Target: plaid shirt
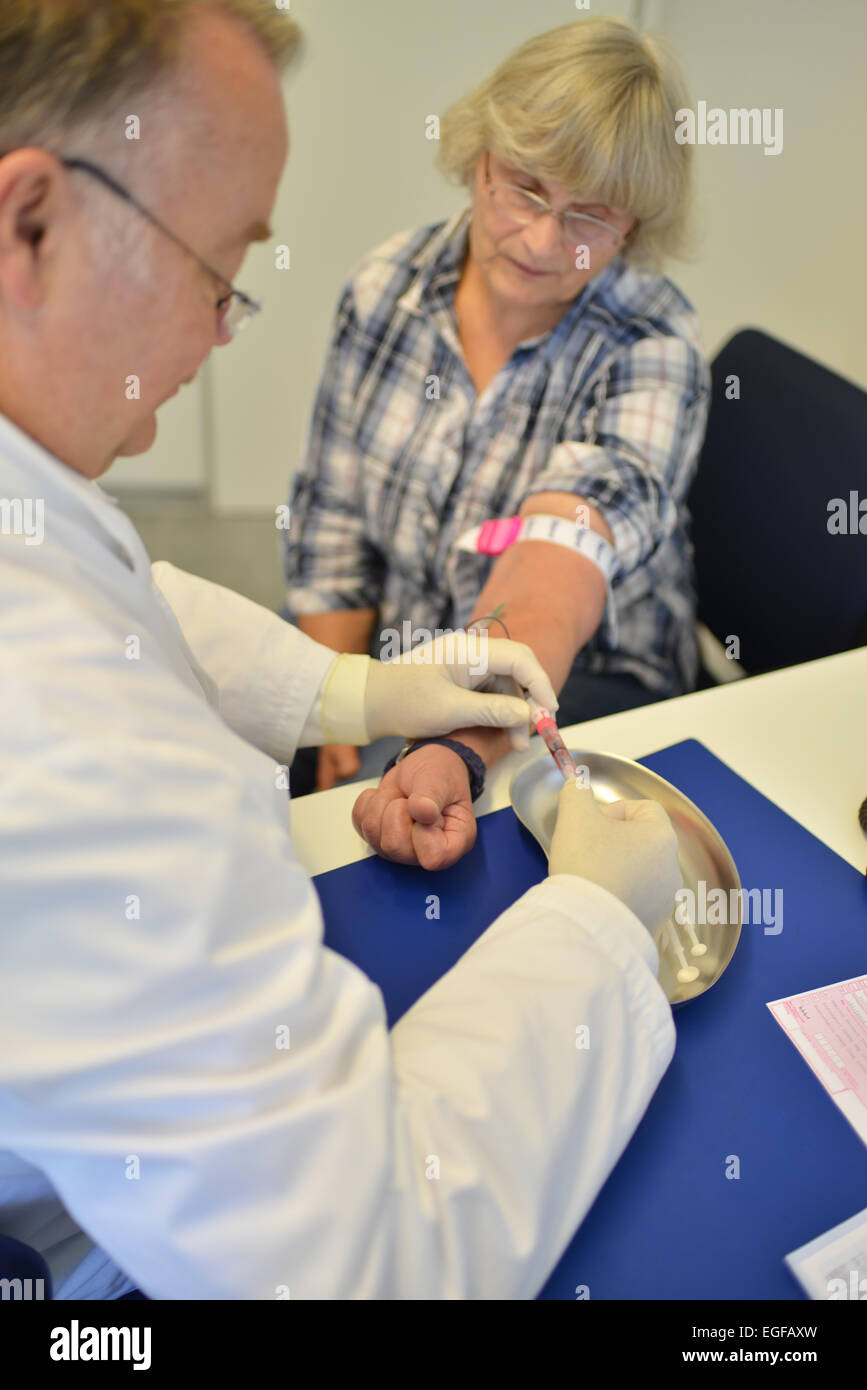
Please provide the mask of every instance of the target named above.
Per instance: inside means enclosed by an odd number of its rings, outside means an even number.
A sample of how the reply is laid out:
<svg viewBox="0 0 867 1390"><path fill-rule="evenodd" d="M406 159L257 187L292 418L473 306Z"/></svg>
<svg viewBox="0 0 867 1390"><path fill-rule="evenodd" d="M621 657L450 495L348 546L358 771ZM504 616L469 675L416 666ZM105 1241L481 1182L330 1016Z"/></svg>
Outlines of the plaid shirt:
<svg viewBox="0 0 867 1390"><path fill-rule="evenodd" d="M470 208L443 223L396 235L366 257L341 295L325 370L319 386L304 463L294 479L284 553L288 613L293 617L348 608L378 607L381 628L455 628L467 623L496 558L456 550L458 537L486 519L513 515L531 494L552 490L580 494L599 510L613 532L617 558L600 627L576 657L576 667L603 673L631 672L652 690L673 695L694 687L697 668L694 579L686 499L706 426L710 380L694 309L668 278L635 271L618 256L578 295L553 330L524 341L479 397L463 358L454 311L454 294L467 248ZM369 652L380 655L381 635L374 631Z"/></svg>

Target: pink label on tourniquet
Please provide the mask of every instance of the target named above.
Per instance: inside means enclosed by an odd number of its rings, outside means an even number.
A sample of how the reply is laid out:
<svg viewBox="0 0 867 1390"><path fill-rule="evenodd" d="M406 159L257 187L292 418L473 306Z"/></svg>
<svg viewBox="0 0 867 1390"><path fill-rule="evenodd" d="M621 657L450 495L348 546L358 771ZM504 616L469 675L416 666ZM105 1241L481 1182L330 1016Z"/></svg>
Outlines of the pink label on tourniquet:
<svg viewBox="0 0 867 1390"><path fill-rule="evenodd" d="M509 518L493 520L487 520L481 525L477 543L477 552L485 554L499 554L514 542L520 533L522 526L522 517L514 516Z"/></svg>

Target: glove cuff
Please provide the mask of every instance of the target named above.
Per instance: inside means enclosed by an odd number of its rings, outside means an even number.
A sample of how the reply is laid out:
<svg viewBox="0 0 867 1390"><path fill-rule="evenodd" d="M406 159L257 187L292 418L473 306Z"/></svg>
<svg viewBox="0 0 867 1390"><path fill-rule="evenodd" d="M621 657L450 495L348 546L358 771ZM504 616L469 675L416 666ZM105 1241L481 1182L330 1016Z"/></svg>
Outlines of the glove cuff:
<svg viewBox="0 0 867 1390"><path fill-rule="evenodd" d="M346 744L357 746L367 745L370 741L365 709L367 684L372 659L367 655L341 653L331 667L326 677L322 693L319 720L325 744Z"/></svg>

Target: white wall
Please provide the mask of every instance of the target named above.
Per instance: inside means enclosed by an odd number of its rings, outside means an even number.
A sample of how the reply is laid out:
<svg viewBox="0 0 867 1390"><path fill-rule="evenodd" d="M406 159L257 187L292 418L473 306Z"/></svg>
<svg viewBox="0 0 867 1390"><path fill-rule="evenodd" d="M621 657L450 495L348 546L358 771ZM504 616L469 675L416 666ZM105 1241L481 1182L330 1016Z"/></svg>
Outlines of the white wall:
<svg viewBox="0 0 867 1390"><path fill-rule="evenodd" d="M783 150L778 156L765 156L760 148L745 146L697 146L697 181L706 230L699 260L689 268L676 263L670 271L701 311L707 346L713 352L739 326L758 326L862 385L867 387L867 335L863 326L867 301L864 249L867 220L865 57L867 53L867 4L859 0L661 0L663 25L683 60L695 103L702 98L712 107L783 108Z"/></svg>
<svg viewBox="0 0 867 1390"><path fill-rule="evenodd" d="M231 348L212 355L201 400L185 392L161 413L160 442L147 458L116 464L108 484L210 478L213 507L221 512L270 510L283 501L301 450L338 290L363 252L399 229L445 218L464 202L464 194L446 184L432 166L436 146L425 139L425 116L440 113L528 36L585 14L568 0L367 0L295 0L291 11L306 33L306 56L286 82L292 149L273 218L278 241L291 247L292 270L277 271L272 248L255 248L237 279L242 289L265 300L265 311ZM778 157L765 156L760 147L699 146L696 172L706 236L695 264L672 263L668 270L700 310L709 353L741 326L760 326L862 384L867 384L867 343L862 327L864 296L863 245L865 224L863 55L867 49L867 4L859 0L636 0L605 4L591 0L591 14L616 13L668 34L682 59L694 99L712 106L784 108L784 148ZM197 412L204 402L208 427L200 430Z"/></svg>

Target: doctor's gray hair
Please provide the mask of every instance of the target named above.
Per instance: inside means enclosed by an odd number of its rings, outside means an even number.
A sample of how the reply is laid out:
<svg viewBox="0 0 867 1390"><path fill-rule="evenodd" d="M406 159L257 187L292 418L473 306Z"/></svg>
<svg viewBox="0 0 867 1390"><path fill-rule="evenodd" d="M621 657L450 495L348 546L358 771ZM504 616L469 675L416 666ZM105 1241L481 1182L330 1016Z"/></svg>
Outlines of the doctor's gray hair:
<svg viewBox="0 0 867 1390"><path fill-rule="evenodd" d="M274 0L0 0L0 156L21 148L40 147L59 157L72 155L105 164L114 178L124 179L134 164L139 195L148 188L141 180L162 181L166 147L180 139L204 145L197 102L187 100L180 115L178 93L194 98L195 88L186 68L183 83L173 80L182 66L188 29L199 14L216 13L243 24L281 73L301 50L301 29ZM89 219L86 231L96 258L124 256L128 274L147 283L154 247L145 241L145 228L127 215L125 205L82 181L73 193L80 205L101 196L100 216ZM150 138L141 145L125 136L125 122L146 109Z"/></svg>
<svg viewBox="0 0 867 1390"><path fill-rule="evenodd" d="M98 149L104 130L135 108L135 100L168 78L179 55L188 21L200 10L212 10L243 22L280 71L288 65L301 45L301 30L273 0L2 0L0 11L0 152L31 146L65 151L74 140L76 152Z"/></svg>
<svg viewBox="0 0 867 1390"><path fill-rule="evenodd" d="M471 186L479 157L486 150L529 175L562 183L578 198L594 197L613 208L625 209L639 220L623 246L623 259L657 268L667 255L685 255L691 247L692 147L675 141L676 111L689 105L688 93L676 60L659 39L641 33L625 21L604 17L576 21L533 37L502 62L488 78L444 113L436 164L450 180Z"/></svg>

